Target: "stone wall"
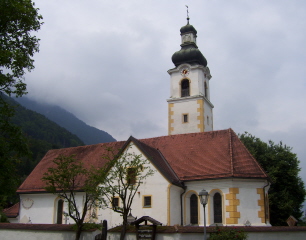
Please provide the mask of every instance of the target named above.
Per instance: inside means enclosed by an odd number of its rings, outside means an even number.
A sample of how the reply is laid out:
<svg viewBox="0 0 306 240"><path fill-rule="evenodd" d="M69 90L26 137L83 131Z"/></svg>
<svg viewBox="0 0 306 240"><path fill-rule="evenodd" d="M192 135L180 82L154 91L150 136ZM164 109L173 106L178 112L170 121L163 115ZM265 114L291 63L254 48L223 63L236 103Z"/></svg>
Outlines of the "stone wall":
<svg viewBox="0 0 306 240"><path fill-rule="evenodd" d="M71 228L72 225L46 224L30 224L0 223L0 240L10 240L14 239L31 240L75 240L75 232ZM94 240L95 236L101 232L93 229L93 231L87 231L83 232L81 236L81 240Z"/></svg>
<svg viewBox="0 0 306 240"><path fill-rule="evenodd" d="M17 239L28 240L75 240L75 232L71 229L71 225L47 224L24 224L4 223L0 223L0 240L7 240ZM305 240L306 232L306 227L238 227L248 233L248 240ZM157 231L156 240L203 240L203 227L189 227L173 226L169 227L165 226L163 227L158 227ZM96 235L101 232L97 230L90 231L82 232L81 240L94 240ZM107 240L120 240L120 228L119 228L109 230ZM136 240L136 233L134 228L131 228L126 235L126 240ZM212 227L207 227L207 236L216 229Z"/></svg>

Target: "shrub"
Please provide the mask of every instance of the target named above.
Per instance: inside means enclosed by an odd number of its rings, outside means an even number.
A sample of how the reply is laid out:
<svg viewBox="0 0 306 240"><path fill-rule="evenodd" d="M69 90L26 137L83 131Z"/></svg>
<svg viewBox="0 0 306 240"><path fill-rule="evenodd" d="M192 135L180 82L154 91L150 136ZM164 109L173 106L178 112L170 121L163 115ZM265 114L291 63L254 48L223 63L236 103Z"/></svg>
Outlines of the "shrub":
<svg viewBox="0 0 306 240"><path fill-rule="evenodd" d="M240 229L233 227L223 227L221 228L217 226L215 232L210 234L209 240L246 240L247 238L247 233Z"/></svg>
<svg viewBox="0 0 306 240"><path fill-rule="evenodd" d="M82 224L84 225L82 230L84 231L88 230L97 229L102 230L102 226L101 224L93 223L86 223ZM77 230L77 228L76 224L73 224L72 227L73 230Z"/></svg>

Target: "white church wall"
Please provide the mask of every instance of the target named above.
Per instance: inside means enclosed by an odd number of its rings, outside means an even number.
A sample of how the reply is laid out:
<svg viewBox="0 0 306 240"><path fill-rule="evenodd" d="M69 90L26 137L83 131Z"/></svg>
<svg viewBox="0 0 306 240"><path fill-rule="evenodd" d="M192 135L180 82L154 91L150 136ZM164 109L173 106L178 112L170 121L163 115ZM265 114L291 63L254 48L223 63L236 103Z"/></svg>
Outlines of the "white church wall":
<svg viewBox="0 0 306 240"><path fill-rule="evenodd" d="M40 223L49 224L56 223L57 206L57 202L59 199L57 195L46 193L42 193L38 194L20 194L21 206L20 204L19 221L21 223ZM83 193L76 193L76 200L77 204L80 208L80 212L82 210L83 202ZM74 221L68 217L67 219L62 215L63 223L69 223L74 224ZM67 204L65 202L63 210L66 212L68 212ZM29 208L29 202L33 203Z"/></svg>
<svg viewBox="0 0 306 240"><path fill-rule="evenodd" d="M168 224L166 224L170 226L177 225L175 224L181 225L181 194L183 193L183 189L182 188L171 184L170 186L169 184L169 204L170 206L168 207L169 211L168 213L169 215L168 219L169 217Z"/></svg>
<svg viewBox="0 0 306 240"><path fill-rule="evenodd" d="M263 223L258 212L262 209L259 205L260 196L257 189L262 189L266 183L264 180L255 180L219 179L220 180L198 181L188 182L185 184L187 188L186 190L186 194L191 191L198 193L204 188L210 195L206 208L206 213L207 225L214 224L213 214L213 195L217 192L221 193L222 201L222 224L230 226L231 225L241 226L245 225L247 220L252 226L269 226L269 224ZM188 203L188 198L184 198L184 213L185 225L191 224L190 222L188 214L190 214ZM203 226L204 220L203 206L198 202L199 210L199 225Z"/></svg>
<svg viewBox="0 0 306 240"><path fill-rule="evenodd" d="M155 167L150 163L150 167L155 170L154 176L149 176L140 186L134 198L131 208L131 214L135 217L139 218L143 216L149 216L161 222L166 226L168 219L167 220L168 212L168 187L169 183ZM100 209L98 214L99 216L99 221L106 219L110 228L122 224L122 216L119 214L108 208L106 209ZM151 207L143 207L143 200L144 196L151 196ZM128 150L129 152L137 154L143 154L134 144ZM119 205L123 204L119 199Z"/></svg>
<svg viewBox="0 0 306 240"><path fill-rule="evenodd" d="M49 224L53 223L54 213L54 201L56 197L55 195L51 194L45 194L41 193L43 194L20 194L20 202L21 200L19 216L20 214L20 223L27 223L31 220L31 223L49 223ZM31 204L32 201L32 206Z"/></svg>

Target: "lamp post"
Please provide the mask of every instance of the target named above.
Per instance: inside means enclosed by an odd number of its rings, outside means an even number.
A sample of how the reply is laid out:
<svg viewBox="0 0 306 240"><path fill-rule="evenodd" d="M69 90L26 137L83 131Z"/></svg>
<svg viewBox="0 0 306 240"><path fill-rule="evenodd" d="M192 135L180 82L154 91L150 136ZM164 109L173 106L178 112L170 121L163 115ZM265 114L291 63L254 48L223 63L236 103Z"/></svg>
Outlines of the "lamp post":
<svg viewBox="0 0 306 240"><path fill-rule="evenodd" d="M208 199L209 194L208 193L205 189L201 190L199 193L199 197L200 201L203 206L204 212L204 240L208 239L206 237L206 218L205 209Z"/></svg>

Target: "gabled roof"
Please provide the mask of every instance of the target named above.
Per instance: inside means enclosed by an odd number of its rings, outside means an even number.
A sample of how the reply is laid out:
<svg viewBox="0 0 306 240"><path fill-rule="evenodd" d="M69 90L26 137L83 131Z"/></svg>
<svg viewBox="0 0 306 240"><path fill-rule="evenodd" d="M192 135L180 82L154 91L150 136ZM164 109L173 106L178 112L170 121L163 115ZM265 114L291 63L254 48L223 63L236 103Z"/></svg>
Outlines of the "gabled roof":
<svg viewBox="0 0 306 240"><path fill-rule="evenodd" d="M160 172L167 180L173 184L183 187L178 177L168 163L159 150L151 147L148 145L132 137L130 139L143 153Z"/></svg>
<svg viewBox="0 0 306 240"><path fill-rule="evenodd" d="M53 167L53 159L61 155L68 156L74 154L77 159L84 162L85 166L103 167L107 160L101 157L107 153L106 148L111 148L118 152L122 151L130 142L134 143L161 173L164 177L174 184L181 186L181 182L187 181L204 180L226 178L252 178L267 179L268 176L249 152L232 129L198 133L182 134L143 139L138 139L131 137L126 141L107 143L62 149L50 150L18 189L17 193L44 192L44 184L41 179L48 168Z"/></svg>
<svg viewBox="0 0 306 240"><path fill-rule="evenodd" d="M17 203L12 206L8 208L5 208L3 211L4 214L9 218L16 218L19 214L20 203L19 202Z"/></svg>
<svg viewBox="0 0 306 240"><path fill-rule="evenodd" d="M45 192L44 188L45 184L42 180L43 175L50 167L54 167L53 160L61 155L67 156L74 155L76 159L84 162L84 166L89 168L92 166L98 168L104 166L107 160L101 156L108 154L107 148L112 148L113 150L118 152L123 146L125 142L121 141L121 142L104 143L92 145L82 146L69 148L57 149L49 150L47 153L37 165L31 173L25 180L18 189L16 193L26 193Z"/></svg>
<svg viewBox="0 0 306 240"><path fill-rule="evenodd" d="M236 178L268 178L268 176L258 163L249 152L232 129L223 130L197 133L181 134L138 140L160 151L181 181L188 181L214 179L235 177Z"/></svg>

